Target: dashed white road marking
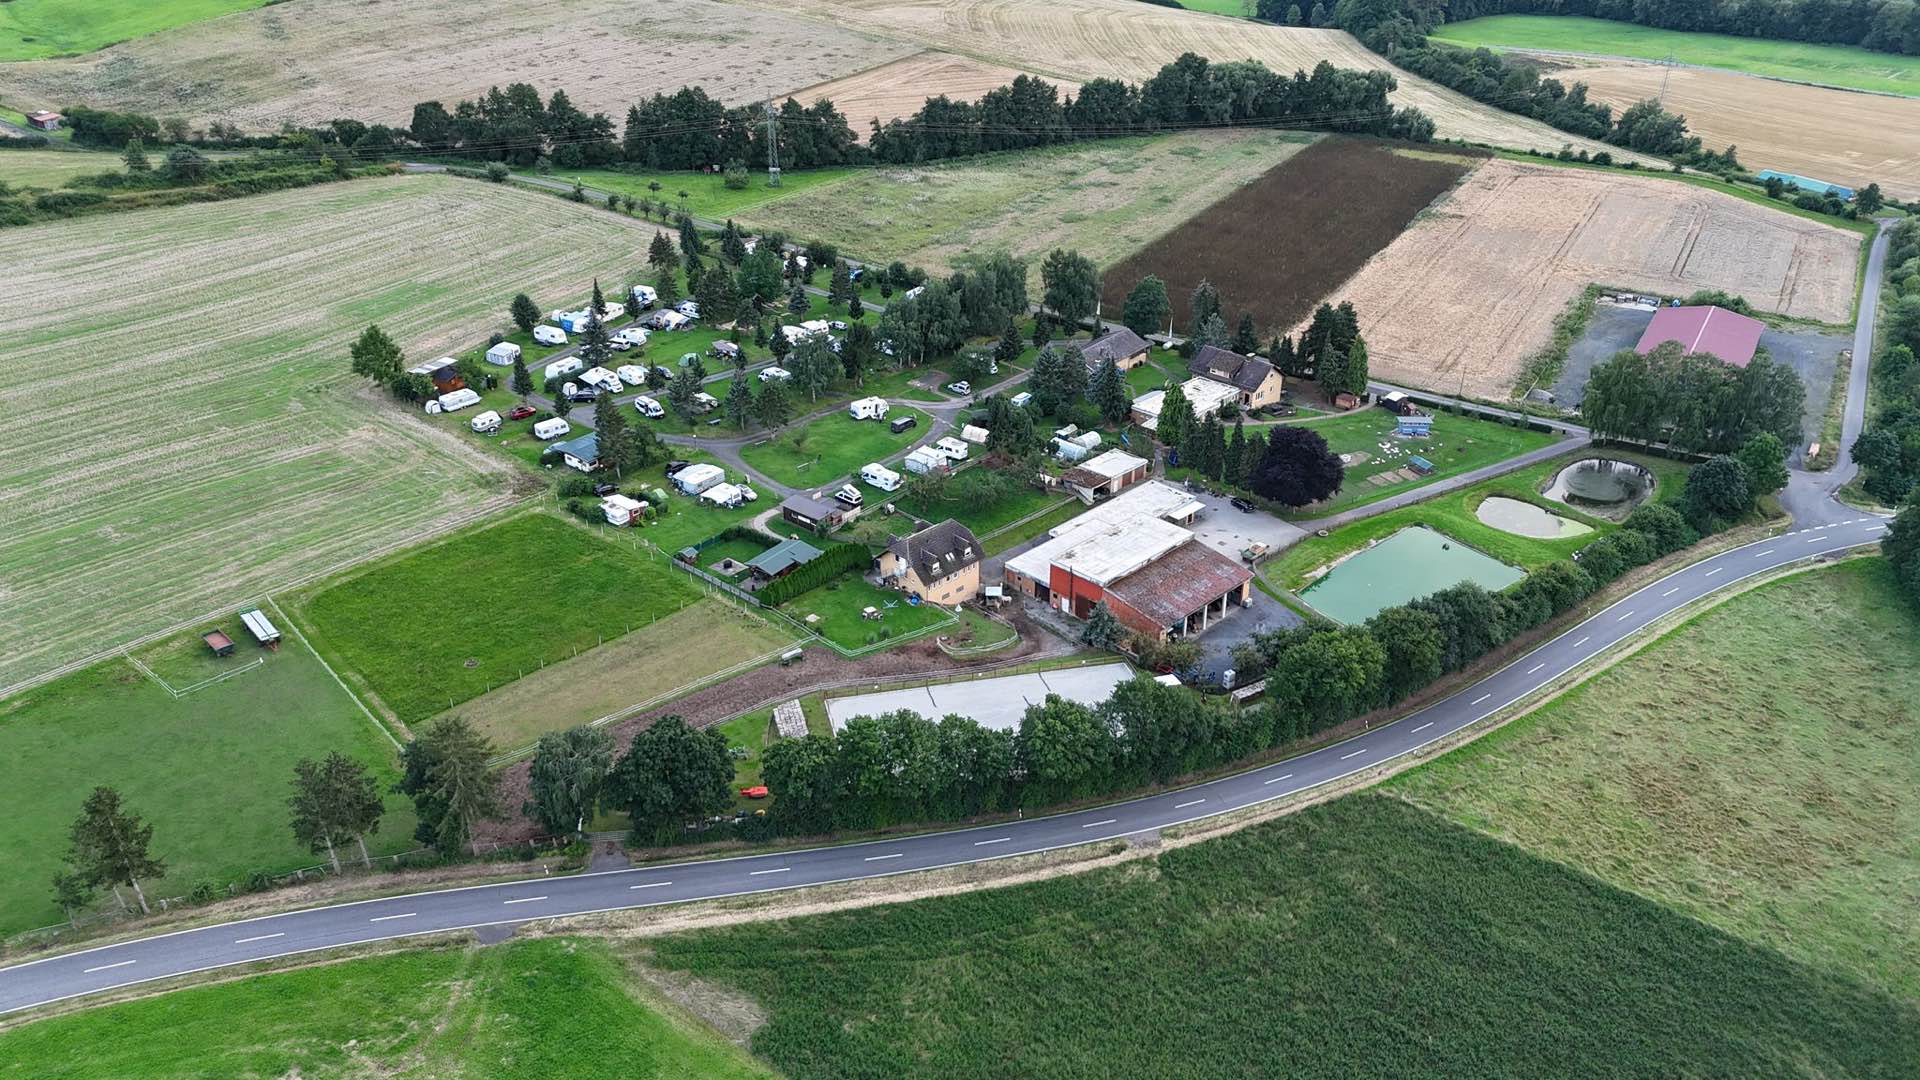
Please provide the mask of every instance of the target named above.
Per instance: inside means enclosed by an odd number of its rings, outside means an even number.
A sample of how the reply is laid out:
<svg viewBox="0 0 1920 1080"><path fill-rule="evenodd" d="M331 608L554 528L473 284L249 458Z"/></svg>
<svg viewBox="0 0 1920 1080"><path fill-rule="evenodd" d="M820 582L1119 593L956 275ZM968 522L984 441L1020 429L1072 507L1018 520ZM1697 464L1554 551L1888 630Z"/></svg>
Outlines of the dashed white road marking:
<svg viewBox="0 0 1920 1080"><path fill-rule="evenodd" d="M904 857L905 852L897 852L895 853L866 857L862 860L868 862L889 860Z"/></svg>
<svg viewBox="0 0 1920 1080"><path fill-rule="evenodd" d="M1481 696L1473 700L1469 705L1478 705L1491 697L1490 693Z"/></svg>
<svg viewBox="0 0 1920 1080"><path fill-rule="evenodd" d="M272 939L285 936L284 932L253 936L235 940L234 944L243 944Z"/></svg>
<svg viewBox="0 0 1920 1080"><path fill-rule="evenodd" d="M1668 597L1678 592L1680 587L1676 586L1667 590L1661 594L1662 598Z"/></svg>
<svg viewBox="0 0 1920 1080"><path fill-rule="evenodd" d="M790 871L791 867L780 867L776 868L754 871L750 871L750 876L758 876L770 874L786 872Z"/></svg>
<svg viewBox="0 0 1920 1080"><path fill-rule="evenodd" d="M1529 675L1536 673L1546 666L1544 663L1537 664L1525 673Z"/></svg>
<svg viewBox="0 0 1920 1080"><path fill-rule="evenodd" d="M540 896L514 899L503 901L503 904L509 905L541 901L548 899L548 896Z"/></svg>
<svg viewBox="0 0 1920 1080"><path fill-rule="evenodd" d="M1411 728L1411 733L1417 733L1433 726L1433 722L1430 721L1412 729Z"/></svg>
<svg viewBox="0 0 1920 1080"><path fill-rule="evenodd" d="M673 883L670 881L657 882L634 885L629 887L630 890L648 889L667 886Z"/></svg>
<svg viewBox="0 0 1920 1080"><path fill-rule="evenodd" d="M1632 617L1635 612L1630 610L1617 617L1616 622L1624 621L1628 618Z"/></svg>
<svg viewBox="0 0 1920 1080"><path fill-rule="evenodd" d="M1081 828L1090 828L1117 823L1117 819L1104 819L1099 821L1083 824Z"/></svg>
<svg viewBox="0 0 1920 1080"><path fill-rule="evenodd" d="M1203 798L1180 803L1175 805L1174 809L1182 809L1203 803L1207 800Z"/></svg>
<svg viewBox="0 0 1920 1080"><path fill-rule="evenodd" d="M89 974L126 966L136 963L136 960L128 960L115 963L84 969L82 973Z"/></svg>
<svg viewBox="0 0 1920 1080"><path fill-rule="evenodd" d="M1274 784L1292 778L1294 774L1286 774L1281 776L1273 778L1263 782L1263 786Z"/></svg>
<svg viewBox="0 0 1920 1080"><path fill-rule="evenodd" d="M977 842L972 846L987 846L1011 841L1014 838L1010 836L1004 836L998 838Z"/></svg>
<svg viewBox="0 0 1920 1080"><path fill-rule="evenodd" d="M1710 577L1722 571L1725 567L1716 567L1708 572L1705 576Z"/></svg>
<svg viewBox="0 0 1920 1080"><path fill-rule="evenodd" d="M1583 636L1580 640L1573 643L1572 647L1575 648L1585 644L1591 638L1588 636Z"/></svg>
<svg viewBox="0 0 1920 1080"><path fill-rule="evenodd" d="M1810 544L1819 543L1824 538L1815 537L1811 538L1807 541Z"/></svg>
<svg viewBox="0 0 1920 1080"><path fill-rule="evenodd" d="M1773 549L1766 549L1766 550L1759 552L1754 555L1756 559L1764 557L1772 553Z"/></svg>
<svg viewBox="0 0 1920 1080"><path fill-rule="evenodd" d="M416 912L405 913L375 917L368 920L371 922L387 921L412 917L417 916Z"/></svg>
<svg viewBox="0 0 1920 1080"><path fill-rule="evenodd" d="M1363 748L1341 756L1340 760L1345 760L1367 752L1366 748Z"/></svg>

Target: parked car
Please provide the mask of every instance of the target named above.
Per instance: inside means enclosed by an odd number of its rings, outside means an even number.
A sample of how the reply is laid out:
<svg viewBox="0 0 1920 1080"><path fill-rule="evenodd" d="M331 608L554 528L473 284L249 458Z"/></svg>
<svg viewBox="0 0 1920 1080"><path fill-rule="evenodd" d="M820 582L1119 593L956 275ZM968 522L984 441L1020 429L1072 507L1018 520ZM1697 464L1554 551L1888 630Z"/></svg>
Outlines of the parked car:
<svg viewBox="0 0 1920 1080"><path fill-rule="evenodd" d="M528 418L536 414L538 410L534 406L526 404L514 406L506 415L506 419L516 421Z"/></svg>
<svg viewBox="0 0 1920 1080"><path fill-rule="evenodd" d="M896 434L909 430L917 425L917 417L910 415L896 418L890 422L890 430Z"/></svg>
<svg viewBox="0 0 1920 1080"><path fill-rule="evenodd" d="M605 496L615 493L618 489L616 484L611 483L596 483L593 488L593 494L598 497Z"/></svg>
<svg viewBox="0 0 1920 1080"><path fill-rule="evenodd" d="M770 794L767 786L763 785L754 786L740 789L741 796L751 799L758 799L767 798Z"/></svg>
<svg viewBox="0 0 1920 1080"><path fill-rule="evenodd" d="M1254 504L1243 498L1233 496L1230 500L1230 505L1234 508L1244 513L1254 513L1257 509Z"/></svg>
<svg viewBox="0 0 1920 1080"><path fill-rule="evenodd" d="M609 341L609 348L618 352L622 352L627 351L634 347L632 342L621 338L615 338Z"/></svg>
<svg viewBox="0 0 1920 1080"><path fill-rule="evenodd" d="M829 322L829 328L835 331L844 332L849 329L849 324L843 320L833 320Z"/></svg>
<svg viewBox="0 0 1920 1080"><path fill-rule="evenodd" d="M599 395L599 391L589 387L576 387L564 395L568 401L576 403L589 403L595 401Z"/></svg>
<svg viewBox="0 0 1920 1080"><path fill-rule="evenodd" d="M971 392L970 381L962 380L950 383L946 385L946 390L958 396L968 396Z"/></svg>

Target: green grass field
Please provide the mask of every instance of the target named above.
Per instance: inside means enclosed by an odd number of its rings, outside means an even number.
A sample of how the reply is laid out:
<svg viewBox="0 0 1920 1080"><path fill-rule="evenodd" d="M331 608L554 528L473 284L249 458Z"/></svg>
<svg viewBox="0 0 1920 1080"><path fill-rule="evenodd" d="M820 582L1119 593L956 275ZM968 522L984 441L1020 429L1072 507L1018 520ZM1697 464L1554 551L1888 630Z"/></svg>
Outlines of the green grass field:
<svg viewBox="0 0 1920 1080"><path fill-rule="evenodd" d="M565 181L579 180L587 187L660 202L667 199L675 213L682 211L707 220L721 220L792 195L829 186L862 171L854 168L827 168L801 171L783 171L780 188L768 188L765 170L750 171L748 188L736 190L725 188L723 175L690 172L636 173L614 170L555 171L552 178ZM660 183L660 191L651 190L651 183ZM682 190L689 194L683 202L678 195Z"/></svg>
<svg viewBox="0 0 1920 1080"><path fill-rule="evenodd" d="M35 59L91 52L119 42L261 6L274 0L165 0L164 4L143 0L13 0L0 6L0 62Z"/></svg>
<svg viewBox="0 0 1920 1080"><path fill-rule="evenodd" d="M1914 747L1920 739L1920 617L1896 599L1894 578L1884 561L1872 558L1801 574L1731 599L1541 710L1391 782L1396 792L1453 819L1676 908L1728 932L1849 978L1863 979L1910 1000L1920 997L1920 778Z"/></svg>
<svg viewBox="0 0 1920 1080"><path fill-rule="evenodd" d="M1593 517L1541 496L1538 491L1560 468L1591 453L1582 453L1554 459L1412 505L1369 517L1338 528L1325 537L1307 536L1260 569L1270 583L1295 591L1307 584L1309 572L1410 525L1425 524L1505 563L1529 570L1564 557L1616 527L1612 522ZM1475 513L1481 501L1490 495L1500 495L1535 503L1593 527L1592 533L1551 540L1521 536L1480 523ZM1637 462L1655 472L1658 499L1676 499L1684 482L1685 466L1666 459L1609 450L1606 456Z"/></svg>
<svg viewBox="0 0 1920 1080"><path fill-rule="evenodd" d="M1365 453L1368 458L1349 467L1343 487L1330 500L1281 515L1293 519L1317 518L1367 504L1548 446L1558 440L1555 435L1460 415L1442 414L1436 416L1431 439L1395 439L1396 418L1382 409L1365 409L1303 424L1323 436L1336 454ZM1377 484L1367 478L1406 469L1409 456L1423 456L1433 464L1434 472ZM1381 443L1389 444L1393 451L1382 450Z"/></svg>
<svg viewBox="0 0 1920 1080"><path fill-rule="evenodd" d="M771 1071L636 980L620 954L600 942L561 938L510 942L484 948L444 945L269 974L46 1019L0 1034L0 1054L15 1075L55 1078L136 1076L153 1079L198 1077L390 1077L691 1078L771 1077Z"/></svg>
<svg viewBox="0 0 1920 1080"><path fill-rule="evenodd" d="M1858 982L1816 972L1673 911L1387 797L1358 795L1142 862L1001 889L655 939L653 962L755 996L771 1016L751 1041L755 1051L794 1078L1050 1076L1127 1077L1452 1076L1895 1075L1920 1054L1920 1009Z"/></svg>
<svg viewBox="0 0 1920 1080"><path fill-rule="evenodd" d="M556 663L693 603L698 591L640 546L615 542L546 514L525 514L377 564L356 575L300 595L289 606L344 675L378 697L408 725L506 684L545 663Z"/></svg>
<svg viewBox="0 0 1920 1080"><path fill-rule="evenodd" d="M0 880L0 935L51 924L62 919L47 884L64 859L67 830L92 786L112 785L154 826L153 851L170 865L167 877L145 885L150 898L181 896L203 881L223 886L258 870L282 872L321 861L294 841L284 805L296 761L337 750L370 765L383 780L395 778L394 747L291 633L273 654L254 646L235 616L217 622L240 645L227 660L214 660L196 631L133 652L177 688L264 658L263 665L176 699L119 656L0 702L0 755L9 781L0 788L0 857L10 869ZM412 848L412 810L405 798L389 796L386 817L368 847L379 854Z"/></svg>
<svg viewBox="0 0 1920 1080"><path fill-rule="evenodd" d="M16 188L59 188L75 177L92 173L123 171L119 155L71 150L18 150L0 153L0 182Z"/></svg>
<svg viewBox="0 0 1920 1080"><path fill-rule="evenodd" d="M1443 25L1430 35L1437 40L1466 47L1511 48L1623 56L1656 61L1670 57L1683 64L1731 69L1774 78L1903 95L1920 95L1920 57L1884 53L1859 48L1660 29L1595 18L1549 15L1496 15Z"/></svg>
<svg viewBox="0 0 1920 1080"><path fill-rule="evenodd" d="M853 474L867 463L882 461L924 437L931 423L925 412L896 406L884 420L855 420L841 409L798 428L788 429L770 439L748 445L741 450L741 457L751 466L774 480L796 486L818 485ZM897 434L891 430L892 421L909 416L916 418L919 425ZM811 402L800 407L811 408Z"/></svg>
<svg viewBox="0 0 1920 1080"><path fill-rule="evenodd" d="M828 585L806 592L778 609L804 625L809 614L818 614L821 620L811 625L814 630L845 649L853 650L906 636L953 618L946 609L932 604L909 605L901 592L878 588L860 577L848 575ZM868 605L880 610L884 615L878 620L864 618L862 612Z"/></svg>

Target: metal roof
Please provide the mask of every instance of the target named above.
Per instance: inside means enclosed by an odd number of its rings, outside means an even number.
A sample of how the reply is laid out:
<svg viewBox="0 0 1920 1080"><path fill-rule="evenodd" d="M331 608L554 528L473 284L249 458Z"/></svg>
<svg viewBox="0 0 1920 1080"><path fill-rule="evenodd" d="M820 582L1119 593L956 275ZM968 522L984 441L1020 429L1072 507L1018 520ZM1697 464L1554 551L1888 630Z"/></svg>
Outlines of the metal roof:
<svg viewBox="0 0 1920 1080"><path fill-rule="evenodd" d="M796 566L803 565L821 556L821 551L801 539L789 539L764 551L746 563L748 567L768 576L776 576Z"/></svg>
<svg viewBox="0 0 1920 1080"><path fill-rule="evenodd" d="M1678 342L1687 353L1709 354L1735 367L1744 368L1752 359L1765 326L1760 321L1713 306L1664 307L1657 311L1634 349L1642 355L1669 341Z"/></svg>

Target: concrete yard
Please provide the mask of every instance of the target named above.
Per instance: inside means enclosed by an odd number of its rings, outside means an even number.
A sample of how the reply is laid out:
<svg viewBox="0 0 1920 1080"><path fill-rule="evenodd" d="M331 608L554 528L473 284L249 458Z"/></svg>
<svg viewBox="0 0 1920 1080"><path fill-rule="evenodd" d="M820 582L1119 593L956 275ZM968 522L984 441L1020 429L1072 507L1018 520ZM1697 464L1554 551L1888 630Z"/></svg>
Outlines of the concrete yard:
<svg viewBox="0 0 1920 1080"><path fill-rule="evenodd" d="M1306 534L1303 529L1265 512L1244 513L1232 507L1227 496L1210 494L1196 490L1191 493L1193 498L1205 504L1208 509L1190 527L1197 540L1231 559L1239 560L1243 551L1254 542L1264 543L1272 551L1278 551L1290 546Z"/></svg>
<svg viewBox="0 0 1920 1080"><path fill-rule="evenodd" d="M838 734L852 717L876 715L906 709L936 720L950 714L969 716L983 726L998 730L1016 730L1028 705L1041 703L1049 693L1087 705L1099 704L1111 694L1113 688L1134 675L1129 664L1119 662L967 681L882 691L827 700L826 705L833 730Z"/></svg>

